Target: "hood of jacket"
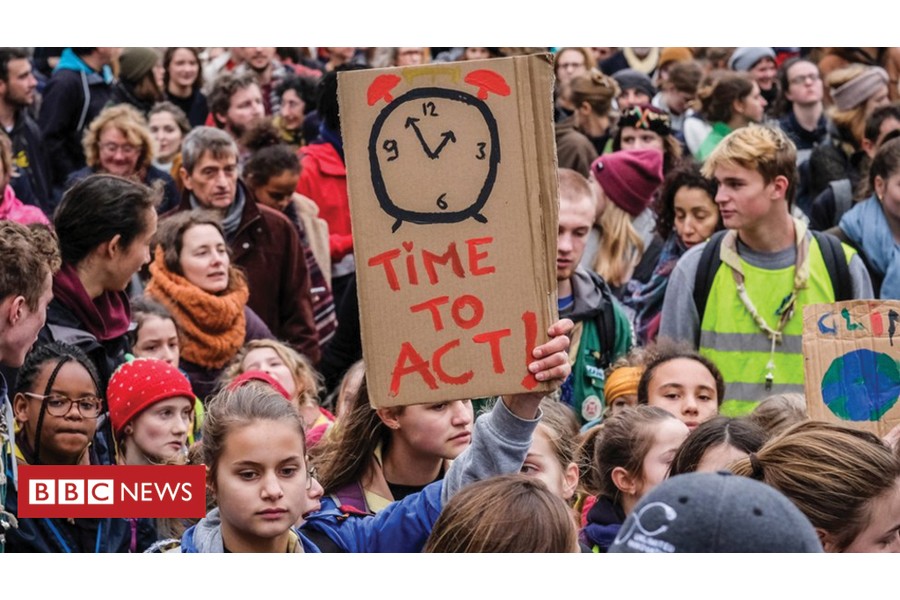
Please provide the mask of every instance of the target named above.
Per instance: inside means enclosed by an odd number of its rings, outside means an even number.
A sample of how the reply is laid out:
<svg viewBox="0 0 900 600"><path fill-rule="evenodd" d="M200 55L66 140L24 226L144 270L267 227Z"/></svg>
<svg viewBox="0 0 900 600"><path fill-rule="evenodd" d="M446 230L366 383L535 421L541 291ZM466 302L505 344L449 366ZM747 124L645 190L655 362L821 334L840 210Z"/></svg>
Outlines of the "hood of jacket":
<svg viewBox="0 0 900 600"><path fill-rule="evenodd" d="M608 303L605 299L611 297L607 283L597 274L578 265L571 278L574 300L574 304L570 313L563 315L577 323L578 322L594 318L604 310ZM604 287L607 292L604 294Z"/></svg>
<svg viewBox="0 0 900 600"><path fill-rule="evenodd" d="M587 524L580 533L579 538L581 542L589 547L597 547L598 551L606 552L612 544L626 518L622 507L601 496L590 510L587 516Z"/></svg>
<svg viewBox="0 0 900 600"><path fill-rule="evenodd" d="M224 545L221 532L221 521L218 508L215 508L196 524L184 532L181 544L182 552L189 553L224 553Z"/></svg>
<svg viewBox="0 0 900 600"><path fill-rule="evenodd" d="M104 65L100 73L94 70L79 57L75 53L71 48L65 48L62 53L59 61L53 72L67 70L87 74L89 83L100 83L111 84L114 78L112 71L109 65Z"/></svg>
<svg viewBox="0 0 900 600"><path fill-rule="evenodd" d="M183 533L180 550L184 553L224 553L224 544L221 531L221 520L219 509L215 508L196 524ZM319 553L319 549L309 540L295 530L292 530L292 552Z"/></svg>
<svg viewBox="0 0 900 600"><path fill-rule="evenodd" d="M318 164L318 168L325 174L330 176L337 177L346 176L346 166L334 146L328 143L317 143L305 146L301 151L301 157L305 156Z"/></svg>

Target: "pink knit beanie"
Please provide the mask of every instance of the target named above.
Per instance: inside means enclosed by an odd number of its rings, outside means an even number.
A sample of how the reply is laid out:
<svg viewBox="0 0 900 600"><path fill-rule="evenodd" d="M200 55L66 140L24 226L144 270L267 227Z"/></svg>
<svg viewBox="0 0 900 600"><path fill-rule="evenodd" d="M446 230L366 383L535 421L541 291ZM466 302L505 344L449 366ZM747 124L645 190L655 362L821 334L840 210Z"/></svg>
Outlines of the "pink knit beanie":
<svg viewBox="0 0 900 600"><path fill-rule="evenodd" d="M663 181L663 152L653 149L636 150L621 151L603 155L596 159L591 166L592 173L608 198L634 218L650 205L654 193Z"/></svg>

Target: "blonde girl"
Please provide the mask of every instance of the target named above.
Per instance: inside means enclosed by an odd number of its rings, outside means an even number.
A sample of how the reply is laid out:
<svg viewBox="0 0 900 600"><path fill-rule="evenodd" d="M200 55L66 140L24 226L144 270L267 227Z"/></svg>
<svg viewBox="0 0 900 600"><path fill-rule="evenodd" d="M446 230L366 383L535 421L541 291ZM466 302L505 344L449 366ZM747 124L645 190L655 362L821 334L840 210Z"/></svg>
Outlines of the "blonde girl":
<svg viewBox="0 0 900 600"><path fill-rule="evenodd" d="M320 440L335 418L331 413L319 405L318 398L322 383L322 377L312 366L307 358L286 345L275 340L262 339L248 342L238 353L223 375L225 380L229 381L248 371L261 371L276 379L287 392L303 418L308 443L311 448Z"/></svg>

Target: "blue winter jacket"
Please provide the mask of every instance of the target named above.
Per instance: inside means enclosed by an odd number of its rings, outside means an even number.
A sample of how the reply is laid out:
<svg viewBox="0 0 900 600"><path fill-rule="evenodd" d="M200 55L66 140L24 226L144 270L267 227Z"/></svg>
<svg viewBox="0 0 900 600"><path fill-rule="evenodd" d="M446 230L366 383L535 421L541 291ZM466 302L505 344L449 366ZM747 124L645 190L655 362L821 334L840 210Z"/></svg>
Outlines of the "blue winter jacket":
<svg viewBox="0 0 900 600"><path fill-rule="evenodd" d="M393 503L375 516L350 516L339 510L330 499L323 499L323 508L310 516L301 530L295 530L305 553L320 553L319 547L303 533L309 529L321 532L343 552L357 553L394 552L420 552L442 508L441 495L444 482L438 481L398 502ZM218 509L214 509L202 520L183 534L180 543L180 552L185 553L222 553L224 549L221 533L221 523ZM151 552L172 549L173 545L162 542L160 547L151 549Z"/></svg>
<svg viewBox="0 0 900 600"><path fill-rule="evenodd" d="M521 419L510 412L502 401L498 401L491 412L484 415L475 422L472 443L453 463L444 479L428 485L420 491L392 504L373 516L352 516L341 511L330 498L323 498L321 509L308 516L297 536L305 552L321 552L320 548L303 532L323 534L340 552L420 552L423 547L444 504L464 485L496 475L519 472L531 445L533 432L540 419L529 420ZM179 543L170 541L161 542L149 551L174 551L178 545L182 552L223 552L219 512L215 508L204 519L184 533Z"/></svg>

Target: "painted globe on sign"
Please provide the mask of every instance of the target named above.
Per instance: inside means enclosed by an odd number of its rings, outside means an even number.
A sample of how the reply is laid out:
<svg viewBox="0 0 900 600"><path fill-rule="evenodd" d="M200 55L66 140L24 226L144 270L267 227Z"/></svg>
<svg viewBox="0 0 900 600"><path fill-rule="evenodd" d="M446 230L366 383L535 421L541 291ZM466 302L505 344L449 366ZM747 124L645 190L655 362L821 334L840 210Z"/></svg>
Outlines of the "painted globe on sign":
<svg viewBox="0 0 900 600"><path fill-rule="evenodd" d="M822 393L824 402L832 413L843 420L858 421L876 421L883 417L897 402L900 395L900 367L895 359L886 354L864 349L859 349L847 353L835 359L824 374L822 381Z"/></svg>

